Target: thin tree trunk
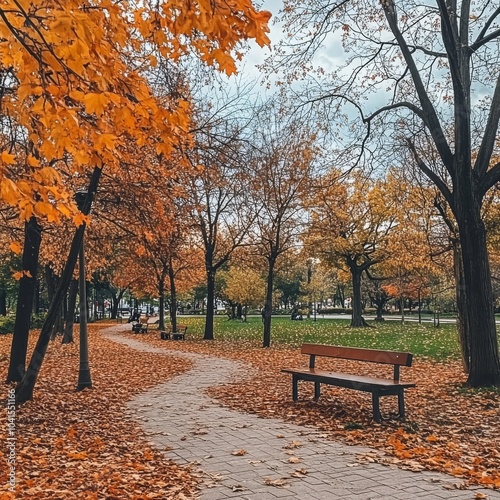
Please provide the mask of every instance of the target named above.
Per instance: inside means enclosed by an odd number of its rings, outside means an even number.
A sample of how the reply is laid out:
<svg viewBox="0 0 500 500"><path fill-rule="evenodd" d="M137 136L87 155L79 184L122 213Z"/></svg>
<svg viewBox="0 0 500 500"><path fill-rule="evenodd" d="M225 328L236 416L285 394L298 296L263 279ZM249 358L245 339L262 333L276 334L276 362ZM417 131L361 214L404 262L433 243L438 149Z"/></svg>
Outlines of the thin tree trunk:
<svg viewBox="0 0 500 500"><path fill-rule="evenodd" d="M376 292L376 294L374 298L374 302L376 306L376 316L375 321L384 321L383 312L384 307L387 302L387 299L385 295L379 292Z"/></svg>
<svg viewBox="0 0 500 500"><path fill-rule="evenodd" d="M54 273L51 267L47 264L45 267L45 276L46 280L49 303L53 300L59 279ZM51 334L51 339L54 339L58 333L63 333L64 323L62 311L62 303L61 303L53 330Z"/></svg>
<svg viewBox="0 0 500 500"><path fill-rule="evenodd" d="M206 340L213 340L214 338L213 324L214 320L214 312L215 290L215 272L210 268L207 272L207 304L205 326L204 336L203 339Z"/></svg>
<svg viewBox="0 0 500 500"><path fill-rule="evenodd" d="M110 320L111 319L117 319L118 315L118 308L121 300L125 291L125 289L119 289L121 290L117 293L116 293L110 290L111 295L112 299L111 316Z"/></svg>
<svg viewBox="0 0 500 500"><path fill-rule="evenodd" d="M121 296L120 299L116 294L112 293L111 296L111 302L112 300L111 309L111 315L110 319L117 319L118 315L118 308Z"/></svg>
<svg viewBox="0 0 500 500"><path fill-rule="evenodd" d="M362 269L359 265L358 267L355 262L351 260L348 263L351 272L353 289L352 312L351 327L364 327L369 326L364 319L362 315L361 288L361 281Z"/></svg>
<svg viewBox="0 0 500 500"><path fill-rule="evenodd" d="M7 314L7 303L6 301L7 293L5 289L0 289L0 315L2 316L6 316Z"/></svg>
<svg viewBox="0 0 500 500"><path fill-rule="evenodd" d="M67 261L57 288L56 293L47 313L47 317L43 325L36 345L31 358L30 363L22 379L16 388L16 400L19 404L25 402L33 398L33 392L39 373L50 339L50 335L56 320L61 303L65 296L67 289L72 278L80 247L82 243L85 229L85 224L81 224L75 232ZM101 168L95 167L89 185L87 196L81 211L85 215L89 214L93 198L96 192L101 172Z"/></svg>
<svg viewBox="0 0 500 500"><path fill-rule="evenodd" d="M71 282L69 291L68 296L68 309L66 318L66 322L62 342L64 344L72 343L74 341L73 336L73 332L75 312L76 300L77 295L78 291L78 280L74 279Z"/></svg>
<svg viewBox="0 0 500 500"><path fill-rule="evenodd" d="M270 347L271 337L272 302L273 295L274 277L274 269L276 258L272 257L269 260L269 264L267 280L266 293L265 303L264 310L264 319L263 346L265 348Z"/></svg>
<svg viewBox="0 0 500 500"><path fill-rule="evenodd" d="M459 241L453 240L452 242L453 250L455 285L457 305L457 327L463 367L465 372L469 374L470 360L470 339L468 319L466 290L465 288L462 258Z"/></svg>
<svg viewBox="0 0 500 500"><path fill-rule="evenodd" d="M170 261L169 269L168 270L170 290L170 315L172 326L172 331L177 333L177 299L175 279L175 275L172 263L172 261Z"/></svg>
<svg viewBox="0 0 500 500"><path fill-rule="evenodd" d="M35 283L35 287L33 305L33 310L35 315L41 314L40 313L40 282L38 278L37 279Z"/></svg>
<svg viewBox="0 0 500 500"><path fill-rule="evenodd" d="M30 322L38 265L41 240L41 229L36 218L32 216L25 224L25 235L22 262L23 270L29 272L29 276L25 275L20 279L15 323L11 347L10 360L7 378L7 382L18 382L23 378L25 371Z"/></svg>

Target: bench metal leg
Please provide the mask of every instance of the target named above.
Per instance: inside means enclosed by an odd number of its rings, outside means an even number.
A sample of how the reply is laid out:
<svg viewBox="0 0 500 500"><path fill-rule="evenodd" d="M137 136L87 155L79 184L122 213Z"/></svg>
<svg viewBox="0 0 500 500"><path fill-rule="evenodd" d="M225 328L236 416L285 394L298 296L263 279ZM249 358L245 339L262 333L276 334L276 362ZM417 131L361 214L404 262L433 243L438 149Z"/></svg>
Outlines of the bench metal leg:
<svg viewBox="0 0 500 500"><path fill-rule="evenodd" d="M374 389L372 393L373 417L376 422L380 423L381 421L381 417L379 399L380 396L379 391Z"/></svg>
<svg viewBox="0 0 500 500"><path fill-rule="evenodd" d="M404 398L404 390L401 390L399 394L398 395L398 403L399 417L400 419L404 419L405 417Z"/></svg>
<svg viewBox="0 0 500 500"><path fill-rule="evenodd" d="M317 400L319 399L320 395L320 382L315 381L314 383L315 385L315 394L314 399Z"/></svg>
<svg viewBox="0 0 500 500"><path fill-rule="evenodd" d="M292 397L293 401L297 401L298 397L298 377L294 375L292 375Z"/></svg>

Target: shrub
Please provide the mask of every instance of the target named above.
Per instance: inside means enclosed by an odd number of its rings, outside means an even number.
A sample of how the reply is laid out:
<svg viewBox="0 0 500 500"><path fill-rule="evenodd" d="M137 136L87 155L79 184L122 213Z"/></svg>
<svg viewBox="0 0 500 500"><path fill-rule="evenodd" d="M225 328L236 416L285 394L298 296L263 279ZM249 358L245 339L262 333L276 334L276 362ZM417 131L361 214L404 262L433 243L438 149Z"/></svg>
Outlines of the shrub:
<svg viewBox="0 0 500 500"><path fill-rule="evenodd" d="M10 316L6 316L4 317L0 317L0 334L5 334L12 333L14 329L14 324L15 320L14 317Z"/></svg>

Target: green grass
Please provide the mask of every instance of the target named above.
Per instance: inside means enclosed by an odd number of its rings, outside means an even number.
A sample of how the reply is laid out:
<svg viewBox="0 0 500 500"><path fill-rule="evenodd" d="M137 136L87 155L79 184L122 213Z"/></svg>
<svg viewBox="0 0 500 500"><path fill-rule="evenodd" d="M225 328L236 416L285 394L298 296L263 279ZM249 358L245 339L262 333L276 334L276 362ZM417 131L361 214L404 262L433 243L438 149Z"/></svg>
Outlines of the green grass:
<svg viewBox="0 0 500 500"><path fill-rule="evenodd" d="M459 348L456 329L454 324L442 324L440 328L436 328L431 324L405 323L404 325L396 321L387 321L383 323L372 323L373 328L350 328L348 320L321 319L316 322L310 320L292 321L288 318L277 317L272 319L271 342L272 347L299 347L303 342L307 342L378 349L407 351L419 356L429 357L436 360L459 359ZM241 341L261 346L263 333L263 326L260 318L250 317L247 322L229 321L224 317L215 317L214 336L216 340L231 341ZM189 326L188 331L190 339L203 339L204 317L194 318L180 316L178 322Z"/></svg>

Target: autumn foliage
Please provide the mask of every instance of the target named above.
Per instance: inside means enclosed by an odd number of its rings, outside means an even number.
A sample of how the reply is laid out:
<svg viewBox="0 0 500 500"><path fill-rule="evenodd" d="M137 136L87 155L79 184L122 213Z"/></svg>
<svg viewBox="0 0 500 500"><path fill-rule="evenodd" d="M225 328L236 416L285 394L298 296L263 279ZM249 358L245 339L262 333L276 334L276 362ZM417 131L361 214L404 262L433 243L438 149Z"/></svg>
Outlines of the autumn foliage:
<svg viewBox="0 0 500 500"><path fill-rule="evenodd" d="M58 221L60 214L76 217L75 208L64 185L62 173L86 172L94 166L120 167L125 145L133 141L139 148L147 144L159 154L169 156L177 142L186 135L189 125L189 103L178 94L159 100L152 92L146 79L146 72L157 64L158 57L174 61L189 52L229 73L235 70L233 51L241 39L252 37L261 45L268 43L266 22L271 14L256 11L248 0L228 2L190 2L175 1L133 6L127 2L97 1L91 5L79 0L63 2L46 0L33 2L5 1L0 10L0 68L3 78L2 109L5 121L20 134L16 142L4 136L0 158L0 199L19 209L22 219L28 219L32 214Z"/></svg>

